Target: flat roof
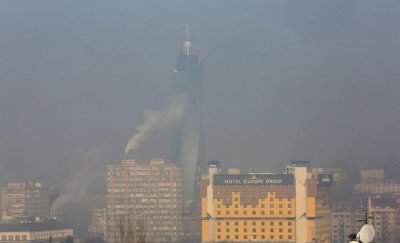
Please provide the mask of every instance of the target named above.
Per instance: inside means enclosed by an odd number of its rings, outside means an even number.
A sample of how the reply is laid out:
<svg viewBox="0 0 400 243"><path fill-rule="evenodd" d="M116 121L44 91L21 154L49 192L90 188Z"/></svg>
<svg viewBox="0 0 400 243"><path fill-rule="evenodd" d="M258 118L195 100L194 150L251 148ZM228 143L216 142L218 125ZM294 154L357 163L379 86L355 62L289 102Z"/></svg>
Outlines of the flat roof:
<svg viewBox="0 0 400 243"><path fill-rule="evenodd" d="M18 223L6 223L0 224L0 232L29 232L46 231L59 230L68 229L72 229L72 227L67 226L62 223L59 221L52 219L48 219L50 220L39 221L41 222Z"/></svg>

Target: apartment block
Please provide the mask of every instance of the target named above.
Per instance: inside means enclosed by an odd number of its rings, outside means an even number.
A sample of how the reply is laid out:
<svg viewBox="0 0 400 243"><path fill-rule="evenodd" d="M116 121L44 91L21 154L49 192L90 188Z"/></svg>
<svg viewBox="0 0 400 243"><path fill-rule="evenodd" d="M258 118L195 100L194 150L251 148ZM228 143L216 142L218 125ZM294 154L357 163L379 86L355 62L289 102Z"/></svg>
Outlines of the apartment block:
<svg viewBox="0 0 400 243"><path fill-rule="evenodd" d="M151 160L150 164L137 163L133 160L124 160L121 164L108 166L107 185L106 229L106 237L107 242L121 242L131 237L129 240L137 240L132 237L145 237L147 242L173 242L182 239L182 166L178 164L170 164L166 163L162 160Z"/></svg>
<svg viewBox="0 0 400 243"><path fill-rule="evenodd" d="M369 209L368 211L371 218L371 223L375 230L375 236L374 241L377 243L398 243L400 240L400 234L399 236L400 228L400 204L396 200L396 198L370 198L368 205Z"/></svg>
<svg viewBox="0 0 400 243"><path fill-rule="evenodd" d="M39 182L14 182L8 184L6 188L1 188L1 213L2 219L7 218L21 217L28 216L40 217L44 218L49 217L49 188L45 187Z"/></svg>

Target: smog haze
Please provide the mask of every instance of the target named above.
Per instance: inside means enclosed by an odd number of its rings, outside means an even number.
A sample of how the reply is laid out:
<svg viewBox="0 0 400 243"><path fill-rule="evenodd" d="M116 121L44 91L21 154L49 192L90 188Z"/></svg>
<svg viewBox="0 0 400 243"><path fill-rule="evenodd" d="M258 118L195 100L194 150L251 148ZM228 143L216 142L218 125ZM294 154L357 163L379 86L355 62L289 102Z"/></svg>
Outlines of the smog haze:
<svg viewBox="0 0 400 243"><path fill-rule="evenodd" d="M69 175L84 168L85 178L102 181L105 177L105 165L123 160L126 145L138 125L143 123L145 110L162 111L175 99L172 84L176 60L184 36L186 9L189 9L192 38L204 61L204 82L203 107L206 160L220 160L227 167L237 167L255 170L281 170L287 162L294 159L311 160L314 165L331 166L351 164L360 168L375 165L400 165L400 81L400 32L398 26L400 19L400 1L345 1L339 0L330 2L320 1L57 1L2 1L0 9L0 135L0 183L15 180L41 180L58 185L68 183ZM147 161L153 158L169 159L171 155L171 130L165 129L152 132L130 156L138 161Z"/></svg>

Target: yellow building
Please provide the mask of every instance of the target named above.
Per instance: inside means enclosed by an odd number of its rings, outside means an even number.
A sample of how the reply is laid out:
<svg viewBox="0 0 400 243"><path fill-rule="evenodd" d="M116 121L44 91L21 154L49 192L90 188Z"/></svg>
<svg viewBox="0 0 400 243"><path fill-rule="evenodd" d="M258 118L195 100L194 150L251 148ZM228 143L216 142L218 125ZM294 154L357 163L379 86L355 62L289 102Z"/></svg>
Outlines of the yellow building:
<svg viewBox="0 0 400 243"><path fill-rule="evenodd" d="M280 174L259 173L243 174L222 174L218 162L210 162L208 175L202 177L201 185L202 207L202 242L234 241L283 242L295 242L299 243L314 242L330 242L330 227L329 208L327 203L329 188L332 178L328 175L322 175L318 178L311 178L311 173L308 172L308 163L292 161L286 173ZM319 191L322 196L317 196Z"/></svg>

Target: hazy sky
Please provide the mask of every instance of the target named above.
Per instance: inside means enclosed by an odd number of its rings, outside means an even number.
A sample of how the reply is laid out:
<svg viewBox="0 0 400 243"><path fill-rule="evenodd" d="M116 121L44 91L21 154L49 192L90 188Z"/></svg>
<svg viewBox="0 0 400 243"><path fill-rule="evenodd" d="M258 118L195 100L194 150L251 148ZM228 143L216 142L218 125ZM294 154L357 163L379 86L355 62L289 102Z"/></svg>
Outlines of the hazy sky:
<svg viewBox="0 0 400 243"><path fill-rule="evenodd" d="M184 32L185 9L190 9L192 35L196 46L202 49L205 61L204 117L207 159L221 160L224 166L260 169L283 169L283 164L292 159L311 160L314 164L329 165L338 160L358 161L372 161L383 155L400 156L400 1L350 1L346 0L324 1L123 1L8 1L2 0L0 7L0 181L26 177L53 180L75 168L98 165L98 171L104 169L103 165L121 161L126 143L142 120L144 109L163 109L173 98L172 92L173 70ZM140 161L156 158L170 159L170 130L153 133L132 156Z"/></svg>

